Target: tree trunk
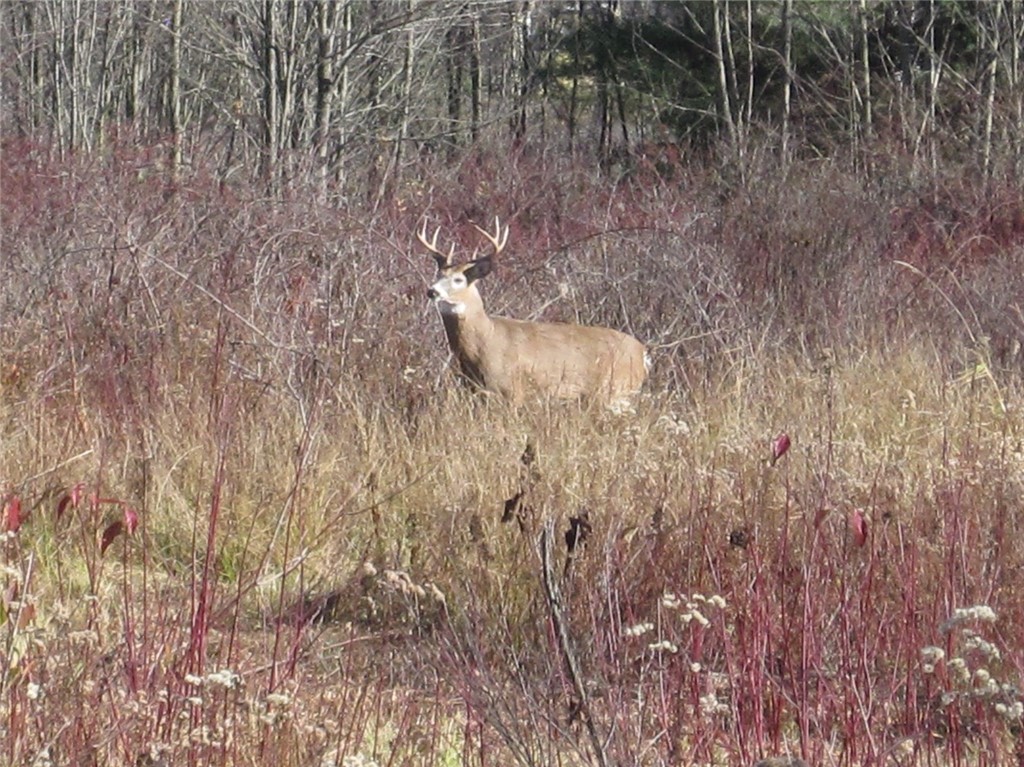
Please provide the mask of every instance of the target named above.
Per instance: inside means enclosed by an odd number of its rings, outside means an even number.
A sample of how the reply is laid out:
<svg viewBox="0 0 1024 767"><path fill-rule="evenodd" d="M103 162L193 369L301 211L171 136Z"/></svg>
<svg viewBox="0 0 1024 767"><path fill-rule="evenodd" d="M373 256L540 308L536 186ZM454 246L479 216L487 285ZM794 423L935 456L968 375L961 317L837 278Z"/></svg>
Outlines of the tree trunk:
<svg viewBox="0 0 1024 767"><path fill-rule="evenodd" d="M353 40L353 20L351 3L345 1L342 12L342 26L344 57L339 82L338 102L343 116L349 107L351 70L349 61ZM332 157L332 163L335 167L336 180L340 183L343 179L344 168L337 153L341 153L347 142L348 138L347 123L343 118L338 124L336 129L338 133L336 153Z"/></svg>
<svg viewBox="0 0 1024 767"><path fill-rule="evenodd" d="M569 111L567 119L568 149L570 155L575 155L576 134L577 130L579 81L581 73L581 42L585 5L584 0L579 0L577 7L576 29L574 37L573 56L572 79L570 91Z"/></svg>
<svg viewBox="0 0 1024 767"><path fill-rule="evenodd" d="M868 30L868 19L867 0L860 0L859 11L860 63L860 69L862 77L861 92L863 131L865 141L870 141L873 131L872 96L872 83L870 63L870 44Z"/></svg>
<svg viewBox="0 0 1024 767"><path fill-rule="evenodd" d="M928 0L928 26L927 30L929 65L928 101L926 119L926 130L927 150L932 178L937 181L938 171L938 151L936 143L937 129L937 113L938 87L940 82L943 64L942 58L936 47L935 27L936 23L936 0Z"/></svg>
<svg viewBox="0 0 1024 767"><path fill-rule="evenodd" d="M1024 133L1018 126L1024 125L1024 72L1022 72L1022 58L1021 53L1024 46L1024 2L1020 0L1012 0L1009 10L1010 62L1008 69L1009 91L1014 94L1015 106L1015 124L1018 129L1011 132L1011 149L1014 158L1013 175L1019 178L1024 172Z"/></svg>
<svg viewBox="0 0 1024 767"><path fill-rule="evenodd" d="M986 89L983 134L983 171L986 179L991 178L993 149L992 142L999 57L1002 2L997 2L985 7L983 13L991 20L986 26L988 30L987 36L988 40L987 51L988 61L985 73L985 83Z"/></svg>
<svg viewBox="0 0 1024 767"><path fill-rule="evenodd" d="M402 82L400 95L401 115L397 133L394 139L390 173L385 171L377 197L378 202L390 198L400 184L405 155L405 148L410 128L414 70L414 49L415 39L413 26L410 22L406 30L402 69ZM408 7L411 16L413 0L408 0Z"/></svg>
<svg viewBox="0 0 1024 767"><path fill-rule="evenodd" d="M300 51L298 30L299 6L295 0L284 1L285 14L284 38L276 48L277 72L280 80L278 90L280 100L278 122L279 148L286 150L279 157L279 174L283 180L290 180L293 176L293 159L295 155L294 149L298 148L304 138L301 126L297 124L296 116L298 95L297 90L297 67Z"/></svg>
<svg viewBox="0 0 1024 767"><path fill-rule="evenodd" d="M170 168L173 181L178 181L182 159L184 135L184 129L182 117L181 76L181 55L182 21L184 0L174 0L173 5L170 31L172 36L171 47L171 65L169 96L169 109L173 142L170 161Z"/></svg>
<svg viewBox="0 0 1024 767"><path fill-rule="evenodd" d="M792 107L791 100L793 75L792 70L792 0L783 0L782 7L782 18L781 22L783 41L783 59L784 67L781 153L783 165L788 165Z"/></svg>
<svg viewBox="0 0 1024 767"><path fill-rule="evenodd" d="M735 148L737 137L737 131L730 103L730 93L725 52L725 32L724 28L727 24L727 19L723 20L724 14L724 0L713 0L713 31L715 50L715 56L718 73L718 84L720 95L720 118L725 125L729 141Z"/></svg>
<svg viewBox="0 0 1024 767"><path fill-rule="evenodd" d="M527 100L530 74L529 47L529 31L531 15L531 0L523 0L514 4L511 13L511 95L514 106L511 129L513 143L518 145L525 139L527 128Z"/></svg>
<svg viewBox="0 0 1024 767"><path fill-rule="evenodd" d="M275 0L264 0L262 10L262 33L263 123L263 138L264 142L261 175L272 191L276 190L276 181L274 177L278 167L279 147L278 75L276 50L278 43L276 8Z"/></svg>
<svg viewBox="0 0 1024 767"><path fill-rule="evenodd" d="M334 86L333 60L337 53L334 28L337 16L337 3L326 0L317 0L315 8L317 27L317 67L314 142L318 164L316 171L319 181L321 195L326 195L329 172L329 140L328 136L332 114Z"/></svg>
<svg viewBox="0 0 1024 767"><path fill-rule="evenodd" d="M447 138L449 157L453 157L460 143L461 127L461 114L463 83L463 72L465 64L465 38L464 15L467 7L463 5L459 9L455 19L446 32L447 55L445 59L447 83L447 115L448 119Z"/></svg>
<svg viewBox="0 0 1024 767"><path fill-rule="evenodd" d="M746 0L746 35L747 61L747 87L744 124L748 126L753 123L753 109L755 90L755 64L753 34L753 0Z"/></svg>
<svg viewBox="0 0 1024 767"><path fill-rule="evenodd" d="M479 141L481 124L481 106L482 102L481 85L481 51L479 6L475 6L470 31L469 63L470 85L471 120L470 132L472 145L476 145Z"/></svg>
<svg viewBox="0 0 1024 767"><path fill-rule="evenodd" d="M599 131L598 154L602 162L606 162L611 156L614 126L613 87L617 93L618 87L614 73L615 67L610 48L610 41L614 33L615 17L615 0L608 0L608 6L601 9L602 35L598 42L596 71L597 83L597 116L599 123Z"/></svg>

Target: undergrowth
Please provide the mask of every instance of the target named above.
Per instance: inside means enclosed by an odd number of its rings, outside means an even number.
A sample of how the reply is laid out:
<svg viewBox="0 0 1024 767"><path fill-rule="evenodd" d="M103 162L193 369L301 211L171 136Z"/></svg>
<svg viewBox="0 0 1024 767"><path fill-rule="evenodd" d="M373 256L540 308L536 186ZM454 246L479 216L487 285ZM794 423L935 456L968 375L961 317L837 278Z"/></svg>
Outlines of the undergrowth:
<svg viewBox="0 0 1024 767"><path fill-rule="evenodd" d="M465 197L417 186L372 218L306 203L245 199L201 185L152 189L153 177L105 177L111 166L70 171L61 182L5 155L3 324L0 393L3 597L0 606L0 745L7 764L559 765L624 764L748 765L767 755L795 755L814 765L1014 765L1022 758L1023 554L1013 535L1024 523L1024 447L1019 370L1019 235L1005 206L990 222L981 198L963 197L953 218L924 224L903 214L915 196L887 197L833 167L806 166L779 190L767 169L732 197L693 173L651 193L567 167L574 183L555 184L527 162L499 170L517 191L485 194L462 169ZM473 247L465 202L512 221L514 247L484 292L488 306L515 316L597 322L630 330L651 343L656 370L632 413L616 415L579 403L537 403L517 409L463 387L447 369L440 325L423 298L430 262L410 246L422 215L444 224L461 247Z"/></svg>

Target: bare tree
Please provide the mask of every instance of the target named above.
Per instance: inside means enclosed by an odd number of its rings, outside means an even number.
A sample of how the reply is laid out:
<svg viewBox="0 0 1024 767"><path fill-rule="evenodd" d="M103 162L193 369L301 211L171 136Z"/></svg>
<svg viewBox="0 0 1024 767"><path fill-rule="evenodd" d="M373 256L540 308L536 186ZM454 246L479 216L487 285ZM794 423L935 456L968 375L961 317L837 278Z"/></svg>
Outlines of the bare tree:
<svg viewBox="0 0 1024 767"><path fill-rule="evenodd" d="M992 174L993 130L995 114L995 101L998 75L1003 2L996 2L986 6L982 13L983 18L981 22L987 45L985 47L987 62L985 68L985 104L983 120L983 168L986 178Z"/></svg>
<svg viewBox="0 0 1024 767"><path fill-rule="evenodd" d="M859 62L860 82L859 104L862 117L862 133L865 141L870 141L873 133L872 98L872 90L867 0L860 0L857 12L860 60Z"/></svg>
<svg viewBox="0 0 1024 767"><path fill-rule="evenodd" d="M510 63L511 98L513 105L513 112L511 120L511 132L513 143L518 144L525 140L527 129L527 102L530 74L530 56L529 52L532 11L532 0L522 0L511 4L509 15L509 22L511 30Z"/></svg>
<svg viewBox="0 0 1024 767"><path fill-rule="evenodd" d="M184 0L174 0L170 28L172 39L170 86L168 90L169 105L168 109L170 116L173 144L171 158L171 169L172 177L177 178L181 167L184 136L184 129L182 115L181 78L181 59L182 17Z"/></svg>
<svg viewBox="0 0 1024 767"><path fill-rule="evenodd" d="M449 151L452 155L461 143L463 87L464 73L466 67L469 36L466 21L469 5L463 4L457 10L453 19L446 32L445 38L447 53L445 61L447 86L447 109L448 125L446 136Z"/></svg>
<svg viewBox="0 0 1024 767"><path fill-rule="evenodd" d="M280 121L278 110L279 103L277 61L275 50L278 45L277 3L272 0L264 0L262 8L263 37L262 44L263 102L263 139L264 143L261 174L264 180L271 183L278 166L278 157L280 149L278 141Z"/></svg>
<svg viewBox="0 0 1024 767"><path fill-rule="evenodd" d="M730 102L730 96L731 90L729 86L730 78L728 71L729 64L726 57L727 48L726 37L728 26L728 4L720 0L714 0L713 26L714 50L718 76L720 119L724 122L730 143L735 146L738 138L736 123L733 117L733 112Z"/></svg>
<svg viewBox="0 0 1024 767"><path fill-rule="evenodd" d="M783 64L784 68L783 95L783 108L781 148L781 154L784 163L788 163L790 148L790 136L792 113L792 86L793 82L792 41L792 0L782 0L781 21L783 44Z"/></svg>
<svg viewBox="0 0 1024 767"><path fill-rule="evenodd" d="M1020 0L1011 0L1007 11L1009 40L1007 47L1009 54L1007 73L1009 91L1012 95L1014 113L1012 122L1018 129L1010 131L1011 139L1011 149L1014 159L1014 175L1019 178L1024 170L1024 131L1019 130L1019 126L1024 125L1024 71L1022 71L1022 49L1024 49L1024 2Z"/></svg>
<svg viewBox="0 0 1024 767"><path fill-rule="evenodd" d="M623 3L606 0L557 5L523 0L308 0L223 0L217 3L60 0L0 4L0 47L3 53L0 124L6 135L30 136L59 155L90 149L125 128L159 142L170 136L168 169L180 174L199 146L225 179L262 177L274 188L309 171L326 194L330 183L382 198L398 183L412 155L491 141L542 142L550 130L562 130L570 153L603 156L645 133L650 123L682 135L721 137L743 161L754 123L781 126L783 157L793 156L798 112L804 134L829 138L814 147L846 146L866 168L874 152L879 114L900 131L905 146L936 171L945 152L980 147L985 172L992 176L1003 161L1024 162L1024 134L1016 128L1024 117L1024 0L953 6L932 0L850 1L843 7L779 0L772 4L726 2ZM528 132L531 109L539 115L540 131Z"/></svg>

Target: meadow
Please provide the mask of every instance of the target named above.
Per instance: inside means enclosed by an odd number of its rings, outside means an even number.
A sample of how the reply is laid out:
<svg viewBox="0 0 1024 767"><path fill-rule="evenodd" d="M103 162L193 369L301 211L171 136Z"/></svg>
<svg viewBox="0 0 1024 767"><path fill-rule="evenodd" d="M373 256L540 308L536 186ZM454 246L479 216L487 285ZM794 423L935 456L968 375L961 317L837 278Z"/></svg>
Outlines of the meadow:
<svg viewBox="0 0 1024 767"><path fill-rule="evenodd" d="M1024 209L1016 179L984 179L967 166L924 177L894 154L870 178L836 161L753 156L742 184L715 163L629 166L611 174L558 157L476 155L449 168L429 167L386 198L333 197L297 181L273 199L191 167L172 182L151 150L127 146L58 162L26 145L4 150L0 324L0 499L3 503L0 623L0 761L12 765L548 765L750 765L767 756L797 756L818 767L1017 765L1024 763L1024 547L1024 434L1022 381ZM518 409L462 386L450 365L439 320L424 296L434 265L414 239L425 218L464 252L481 244L471 225L499 215L511 225L510 245L481 289L490 312L524 318L601 324L629 331L651 345L655 370L631 413L614 414L580 403L533 402Z"/></svg>

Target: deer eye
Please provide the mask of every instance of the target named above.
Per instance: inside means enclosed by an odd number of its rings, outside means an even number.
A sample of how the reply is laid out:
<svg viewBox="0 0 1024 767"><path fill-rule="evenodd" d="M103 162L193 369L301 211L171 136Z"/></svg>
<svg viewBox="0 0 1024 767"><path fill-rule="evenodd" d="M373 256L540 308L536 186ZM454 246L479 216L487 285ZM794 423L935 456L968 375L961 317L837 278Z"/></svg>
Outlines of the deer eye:
<svg viewBox="0 0 1024 767"><path fill-rule="evenodd" d="M465 287L467 283L466 277L462 274L457 274L452 277L452 283L453 287Z"/></svg>

